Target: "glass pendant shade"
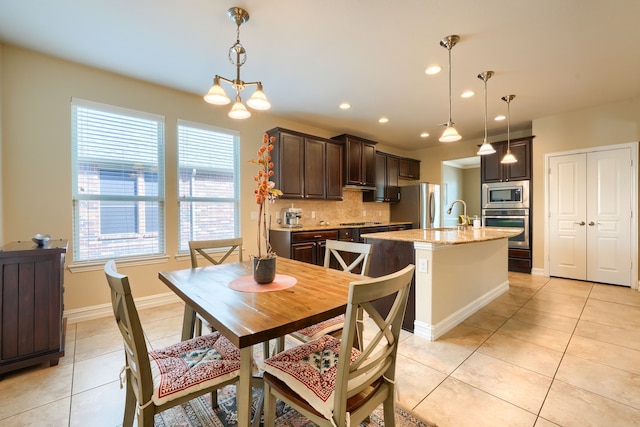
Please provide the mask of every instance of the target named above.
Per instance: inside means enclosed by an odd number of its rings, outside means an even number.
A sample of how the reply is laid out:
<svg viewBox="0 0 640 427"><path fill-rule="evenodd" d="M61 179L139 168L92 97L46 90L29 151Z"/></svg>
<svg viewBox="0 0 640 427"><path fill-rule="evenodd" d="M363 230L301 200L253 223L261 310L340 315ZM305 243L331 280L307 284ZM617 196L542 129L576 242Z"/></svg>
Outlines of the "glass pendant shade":
<svg viewBox="0 0 640 427"><path fill-rule="evenodd" d="M228 114L229 117L235 119L243 119L250 118L251 114L242 103L240 97L237 95L236 100L231 110Z"/></svg>
<svg viewBox="0 0 640 427"><path fill-rule="evenodd" d="M485 140L478 150L477 155L487 155L492 154L496 152L492 145Z"/></svg>
<svg viewBox="0 0 640 427"><path fill-rule="evenodd" d="M225 105L230 103L231 101L222 87L219 82L219 79L216 78L212 86L204 97L205 101L211 104L218 105Z"/></svg>
<svg viewBox="0 0 640 427"><path fill-rule="evenodd" d="M511 152L509 148L507 151L507 152L501 161L501 163L506 164L512 163L516 163L518 161L517 160L513 154Z"/></svg>
<svg viewBox="0 0 640 427"><path fill-rule="evenodd" d="M461 139L461 136L457 131L453 125L453 123L449 123L444 131L442 135L439 139L440 142L453 142L457 141Z"/></svg>
<svg viewBox="0 0 640 427"><path fill-rule="evenodd" d="M256 110L268 110L271 106L264 93L262 89L262 85L259 84L256 90L252 95L247 101L247 105L252 108Z"/></svg>

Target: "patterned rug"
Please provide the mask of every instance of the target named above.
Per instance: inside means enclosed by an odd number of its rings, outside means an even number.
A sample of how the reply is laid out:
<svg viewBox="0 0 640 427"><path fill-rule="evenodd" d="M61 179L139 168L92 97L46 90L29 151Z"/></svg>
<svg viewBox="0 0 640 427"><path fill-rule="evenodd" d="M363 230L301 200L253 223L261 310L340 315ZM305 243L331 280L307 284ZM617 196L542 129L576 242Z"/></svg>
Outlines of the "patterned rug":
<svg viewBox="0 0 640 427"><path fill-rule="evenodd" d="M237 427L235 399L235 386L228 386L218 392L219 407L213 410L210 403L210 395L205 395L177 407L172 408L155 416L155 427ZM289 407L278 401L276 426L281 427L312 427L316 425ZM396 406L396 425L404 427L433 427L400 408ZM369 423L362 423L360 427L369 427L384 426L382 405L371 415ZM254 388L254 406L257 401L259 391Z"/></svg>

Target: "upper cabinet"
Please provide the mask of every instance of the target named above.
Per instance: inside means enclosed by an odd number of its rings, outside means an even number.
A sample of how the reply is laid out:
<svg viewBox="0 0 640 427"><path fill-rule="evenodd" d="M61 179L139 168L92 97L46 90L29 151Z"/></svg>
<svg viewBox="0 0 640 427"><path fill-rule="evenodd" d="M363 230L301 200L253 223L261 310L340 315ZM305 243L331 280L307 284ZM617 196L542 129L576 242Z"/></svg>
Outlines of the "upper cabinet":
<svg viewBox="0 0 640 427"><path fill-rule="evenodd" d="M344 134L331 138L340 141L344 143L344 185L374 186L376 181L375 170L375 146L376 142L357 137L350 135Z"/></svg>
<svg viewBox="0 0 640 427"><path fill-rule="evenodd" d="M420 180L420 162L421 161L407 158L399 158L399 178L407 179Z"/></svg>
<svg viewBox="0 0 640 427"><path fill-rule="evenodd" d="M399 179L399 165L400 157L377 151L375 155L375 166L376 175L375 192L371 192L363 194L363 201L390 202L397 202L400 200Z"/></svg>
<svg viewBox="0 0 640 427"><path fill-rule="evenodd" d="M507 150L507 141L503 141L491 143L496 151L495 153L481 156L481 182L499 182L519 180L531 180L531 144L534 137L530 137L519 138L510 141L510 150L517 160L517 163L506 164L502 164L501 161Z"/></svg>
<svg viewBox="0 0 640 427"><path fill-rule="evenodd" d="M342 145L333 141L281 128L275 128L266 132L269 136L275 138L274 147L272 158L275 163L273 180L275 184L283 193L282 198L293 199L319 199L342 200L342 175L341 164L343 160Z"/></svg>

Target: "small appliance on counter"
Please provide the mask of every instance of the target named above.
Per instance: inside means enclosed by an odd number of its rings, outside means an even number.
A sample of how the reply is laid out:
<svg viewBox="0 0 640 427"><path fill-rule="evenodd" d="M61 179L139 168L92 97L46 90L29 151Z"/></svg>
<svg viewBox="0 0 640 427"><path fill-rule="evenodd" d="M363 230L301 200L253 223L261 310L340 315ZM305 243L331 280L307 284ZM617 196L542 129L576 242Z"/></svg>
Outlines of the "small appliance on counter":
<svg viewBox="0 0 640 427"><path fill-rule="evenodd" d="M296 208L292 205L291 207L287 208L283 208L281 211L281 216L282 220L281 225L282 227L291 228L298 228L303 226L300 221L302 217L302 208Z"/></svg>

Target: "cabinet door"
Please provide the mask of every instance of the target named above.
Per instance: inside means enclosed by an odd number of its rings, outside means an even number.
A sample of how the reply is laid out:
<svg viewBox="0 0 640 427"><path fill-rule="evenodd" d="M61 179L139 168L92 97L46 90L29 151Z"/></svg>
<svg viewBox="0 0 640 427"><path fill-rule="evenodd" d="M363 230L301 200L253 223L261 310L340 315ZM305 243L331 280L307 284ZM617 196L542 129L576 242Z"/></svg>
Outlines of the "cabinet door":
<svg viewBox="0 0 640 427"><path fill-rule="evenodd" d="M305 149L304 190L304 197L310 199L325 199L325 184L326 180L325 169L325 141L309 138L305 138Z"/></svg>
<svg viewBox="0 0 640 427"><path fill-rule="evenodd" d="M317 252L316 248L317 244L316 242L304 242L302 243L296 243L291 245L291 257L292 259L311 264L317 264Z"/></svg>
<svg viewBox="0 0 640 427"><path fill-rule="evenodd" d="M345 147L346 157L345 167L346 179L346 184L351 185L361 185L362 181L362 151L363 143L352 138L347 138Z"/></svg>
<svg viewBox="0 0 640 427"><path fill-rule="evenodd" d="M375 160L375 200L380 202L385 201L386 197L386 186L387 158L386 154L380 152L376 152L374 156Z"/></svg>
<svg viewBox="0 0 640 427"><path fill-rule="evenodd" d="M501 144L494 143L493 146L496 151L495 153L481 156L481 182L502 182L502 174L503 166L500 162L504 154Z"/></svg>
<svg viewBox="0 0 640 427"><path fill-rule="evenodd" d="M367 186L371 186L375 185L376 179L376 164L375 155L376 151L374 145L366 143L362 143L362 172L363 184Z"/></svg>
<svg viewBox="0 0 640 427"><path fill-rule="evenodd" d="M343 145L338 143L326 142L326 199L331 200L343 200L343 176L342 172L343 156Z"/></svg>
<svg viewBox="0 0 640 427"><path fill-rule="evenodd" d="M386 169L386 187L385 191L386 195L386 201L393 202L397 202L400 198L399 181L398 177L399 169L399 158L392 156L387 156Z"/></svg>
<svg viewBox="0 0 640 427"><path fill-rule="evenodd" d="M505 165L505 180L527 180L531 178L530 167L531 163L530 154L530 140L525 140L521 141L510 142L510 150L517 160L516 163Z"/></svg>
<svg viewBox="0 0 640 427"><path fill-rule="evenodd" d="M282 197L287 198L302 199L304 196L304 137L285 133L280 133L276 140L277 160L277 164L275 174L279 179L273 179L277 186L283 193Z"/></svg>
<svg viewBox="0 0 640 427"><path fill-rule="evenodd" d="M420 162L416 160L407 158L400 158L399 161L399 177L401 178L418 180L420 176Z"/></svg>

